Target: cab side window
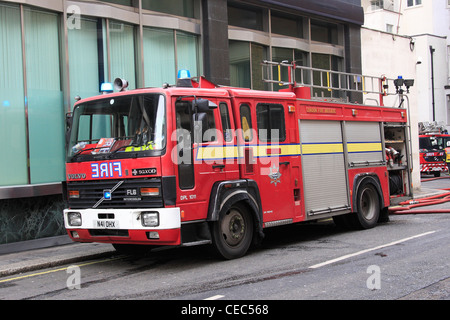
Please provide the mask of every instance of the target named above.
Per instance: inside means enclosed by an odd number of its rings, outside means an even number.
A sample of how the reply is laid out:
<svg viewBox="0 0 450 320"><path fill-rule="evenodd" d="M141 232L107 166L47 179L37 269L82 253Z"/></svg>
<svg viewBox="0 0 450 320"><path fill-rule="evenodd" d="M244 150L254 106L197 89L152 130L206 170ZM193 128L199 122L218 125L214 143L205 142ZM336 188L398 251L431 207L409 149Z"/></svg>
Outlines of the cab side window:
<svg viewBox="0 0 450 320"><path fill-rule="evenodd" d="M250 107L246 104L242 104L240 107L240 116L242 132L242 137L245 142L249 142L253 139L252 132L252 125Z"/></svg>
<svg viewBox="0 0 450 320"><path fill-rule="evenodd" d="M271 142L280 142L285 141L286 137L284 109L281 104L258 104L256 108L257 116L258 133L258 137L260 141Z"/></svg>
<svg viewBox="0 0 450 320"><path fill-rule="evenodd" d="M217 133L215 119L213 110L208 110L206 113L207 118L206 125L207 123L206 128L204 124L202 127L202 142L212 142L217 140Z"/></svg>
<svg viewBox="0 0 450 320"><path fill-rule="evenodd" d="M232 141L232 136L230 120L227 104L223 102L219 104L220 114L222 125L224 140L224 141L228 142Z"/></svg>

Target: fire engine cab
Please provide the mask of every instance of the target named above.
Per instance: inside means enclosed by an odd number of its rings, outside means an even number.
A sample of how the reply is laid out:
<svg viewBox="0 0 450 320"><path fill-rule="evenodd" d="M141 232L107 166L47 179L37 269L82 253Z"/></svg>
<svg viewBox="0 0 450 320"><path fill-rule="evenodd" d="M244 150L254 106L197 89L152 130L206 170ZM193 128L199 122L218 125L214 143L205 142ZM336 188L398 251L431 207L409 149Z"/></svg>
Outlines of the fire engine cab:
<svg viewBox="0 0 450 320"><path fill-rule="evenodd" d="M450 136L447 132L444 125L441 125L436 122L419 122L419 137L420 171L421 173L432 174L436 177L440 176L442 172L448 171L448 164L450 161L449 153L450 149Z"/></svg>
<svg viewBox="0 0 450 320"><path fill-rule="evenodd" d="M117 78L118 92L82 99L76 103L68 120L67 143L67 180L64 184L67 207L64 211L65 228L73 241L111 243L118 251L147 246L185 246L211 244L223 258L230 259L243 256L252 244L262 240L265 228L332 217L336 223L364 229L371 228L385 217L392 198L412 195L410 171L411 161L408 110L404 106L390 107L383 106L388 80L380 77L376 90L361 89L361 81L368 81L353 75L315 69L304 70L294 64L266 62L270 69L282 66L288 68L289 81L265 80L284 87L279 92L216 86L202 77L196 80L190 78L180 79L176 86L165 85L161 88L126 90L126 81ZM374 93L380 98L377 106L352 103L326 96L330 90ZM305 81L295 81L295 74L311 72ZM330 83L330 79L345 78L354 79L350 82ZM315 81L322 72L326 83ZM317 96L321 89L326 95Z"/></svg>

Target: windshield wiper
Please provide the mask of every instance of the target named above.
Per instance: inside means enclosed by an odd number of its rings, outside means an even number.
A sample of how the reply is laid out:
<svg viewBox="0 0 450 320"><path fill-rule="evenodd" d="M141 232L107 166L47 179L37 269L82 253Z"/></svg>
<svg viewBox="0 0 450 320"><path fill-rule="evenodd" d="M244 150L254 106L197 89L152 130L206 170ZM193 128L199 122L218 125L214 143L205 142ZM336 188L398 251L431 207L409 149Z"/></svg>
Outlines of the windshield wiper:
<svg viewBox="0 0 450 320"><path fill-rule="evenodd" d="M139 145L135 144L129 144L131 145L127 145L121 146L113 151L110 152L108 156L108 158L111 158L111 156L120 150L128 147L139 147Z"/></svg>
<svg viewBox="0 0 450 320"><path fill-rule="evenodd" d="M80 155L82 152L89 151L93 150L98 149L104 148L104 146L99 146L101 147L93 147L86 149L82 149L78 151L72 156L72 160L76 157Z"/></svg>

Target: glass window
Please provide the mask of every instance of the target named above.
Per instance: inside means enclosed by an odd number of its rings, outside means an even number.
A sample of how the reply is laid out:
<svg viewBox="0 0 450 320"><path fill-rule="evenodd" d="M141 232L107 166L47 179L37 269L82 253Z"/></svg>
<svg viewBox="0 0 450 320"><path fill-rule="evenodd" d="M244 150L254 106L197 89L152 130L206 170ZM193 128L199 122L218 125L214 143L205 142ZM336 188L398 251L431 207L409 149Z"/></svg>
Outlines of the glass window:
<svg viewBox="0 0 450 320"><path fill-rule="evenodd" d="M28 184L27 161L27 145L24 98L22 58L21 32L20 11L18 6L0 4L0 47L0 144L1 156L0 175L0 186Z"/></svg>
<svg viewBox="0 0 450 320"><path fill-rule="evenodd" d="M249 106L245 104L244 104L240 106L240 116L241 120L242 136L244 140L244 141L248 142L252 140L253 140L252 127L251 114Z"/></svg>
<svg viewBox="0 0 450 320"><path fill-rule="evenodd" d="M300 17L287 16L273 12L271 18L271 27L272 33L277 34L289 36L299 38L303 38L303 19Z"/></svg>
<svg viewBox="0 0 450 320"><path fill-rule="evenodd" d="M311 40L321 42L333 44L338 44L338 28L336 24L329 23L315 20L311 20Z"/></svg>
<svg viewBox="0 0 450 320"><path fill-rule="evenodd" d="M103 46L97 45L103 42L102 35L102 25L100 21L83 18L80 21L80 28L69 28L68 33L68 41L69 59L71 106L75 103L74 96L79 96L85 98L99 94L99 88L101 83L105 81L104 68L105 64L104 61Z"/></svg>
<svg viewBox="0 0 450 320"><path fill-rule="evenodd" d="M129 6L132 6L132 2L134 1L130 0L102 0L105 2L117 4Z"/></svg>
<svg viewBox="0 0 450 320"><path fill-rule="evenodd" d="M343 59L339 57L330 55L322 54L318 54L312 53L312 67L318 69L334 71L343 71ZM318 71L313 71L313 85L317 86L334 88L339 88L339 75L331 73ZM344 93L338 90L313 88L313 94L320 96L328 97L332 96L337 98ZM346 85L346 80L344 75L341 79L341 86L343 89Z"/></svg>
<svg viewBox="0 0 450 320"><path fill-rule="evenodd" d="M165 1L157 0L143 0L142 5L143 9L161 12L191 18L196 18L198 15L195 9L195 0L163 0Z"/></svg>
<svg viewBox="0 0 450 320"><path fill-rule="evenodd" d="M217 140L217 133L215 121L214 111L213 110L209 110L205 113L206 115L206 120L202 126L202 142L212 142Z"/></svg>
<svg viewBox="0 0 450 320"><path fill-rule="evenodd" d="M195 186L192 143L192 132L191 125L192 114L189 110L191 104L189 102L181 100L176 102L176 126L177 148L177 154L176 159L178 166L179 185L180 189L190 189Z"/></svg>
<svg viewBox="0 0 450 320"><path fill-rule="evenodd" d="M249 8L240 6L237 4L233 4L232 6L228 5L228 24L234 26L250 29L258 30L263 31L263 13L261 9L257 8Z"/></svg>
<svg viewBox="0 0 450 320"><path fill-rule="evenodd" d="M251 88L250 58L250 45L248 42L236 41L230 41L229 44L230 70L230 82L232 86L244 88Z"/></svg>
<svg viewBox="0 0 450 320"><path fill-rule="evenodd" d="M311 82L311 76L309 70L296 69L295 72L295 81L299 84L310 84ZM308 58L308 53L303 51L298 50L294 50L294 59L297 66L303 66L305 67L309 65Z"/></svg>
<svg viewBox="0 0 450 320"><path fill-rule="evenodd" d="M161 87L163 83L175 84L176 80L174 38L174 32L171 30L151 28L144 28L143 38L144 54L145 78L145 86Z"/></svg>
<svg viewBox="0 0 450 320"><path fill-rule="evenodd" d="M289 48L285 48L273 47L272 50L272 60L275 62L279 62L286 61L290 64L294 59L294 50ZM289 82L289 71L287 67L282 67L274 66L272 67L273 79L278 81ZM286 85L276 84L276 82L273 86L273 90L276 91L287 87Z"/></svg>
<svg viewBox="0 0 450 320"><path fill-rule="evenodd" d="M266 59L268 59L267 54L267 47L253 43L238 41L230 41L229 44L230 68L230 82L232 86L255 89L256 90L266 90L270 87L262 81L263 77L263 70L261 66L261 62ZM268 75L264 75L264 79L268 79Z"/></svg>
<svg viewBox="0 0 450 320"><path fill-rule="evenodd" d="M282 105L274 104L258 104L256 109L257 115L258 133L258 137L260 141L271 142L278 142L285 141L286 137L285 126L284 110Z"/></svg>
<svg viewBox="0 0 450 320"><path fill-rule="evenodd" d="M117 97L113 98L107 98L82 104L76 107L74 111L71 135L67 155L73 160L79 156L90 157L94 155L106 153L111 158L132 157L137 152L148 152L144 155L153 155L155 151L162 151L165 147L165 101L163 96L158 94L149 94L145 95Z"/></svg>
<svg viewBox="0 0 450 320"><path fill-rule="evenodd" d="M408 0L407 2L407 6L410 7L416 5L420 5L422 4L422 0Z"/></svg>
<svg viewBox="0 0 450 320"><path fill-rule="evenodd" d="M226 103L220 103L219 106L221 119L223 132L224 139L227 143L228 142L232 141L232 135L228 107Z"/></svg>
<svg viewBox="0 0 450 320"><path fill-rule="evenodd" d="M372 0L370 1L371 9L374 10L383 9L384 7L384 0Z"/></svg>
<svg viewBox="0 0 450 320"><path fill-rule="evenodd" d="M32 184L49 182L62 181L65 175L64 160L64 121L65 117L63 103L63 94L61 89L60 50L59 32L60 22L57 14L25 8L24 22L25 34L25 42L28 102L29 143L30 147L30 168Z"/></svg>
<svg viewBox="0 0 450 320"><path fill-rule="evenodd" d="M177 69L179 70L186 69L190 71L191 77L196 77L198 73L198 45L197 36L195 35L179 31L176 32L177 46Z"/></svg>
<svg viewBox="0 0 450 320"><path fill-rule="evenodd" d="M264 46L253 43L250 44L251 52L251 69L252 85L252 89L257 90L269 90L269 84L264 82L263 83L263 79L267 79L268 77L266 68L263 72L263 69L261 65L262 61L267 60L268 58L268 48ZM265 74L262 73L265 72Z"/></svg>
<svg viewBox="0 0 450 320"><path fill-rule="evenodd" d="M109 21L110 45L111 69L111 82L116 78L121 78L127 80L129 85L129 89L136 89L135 46L134 26L115 21Z"/></svg>

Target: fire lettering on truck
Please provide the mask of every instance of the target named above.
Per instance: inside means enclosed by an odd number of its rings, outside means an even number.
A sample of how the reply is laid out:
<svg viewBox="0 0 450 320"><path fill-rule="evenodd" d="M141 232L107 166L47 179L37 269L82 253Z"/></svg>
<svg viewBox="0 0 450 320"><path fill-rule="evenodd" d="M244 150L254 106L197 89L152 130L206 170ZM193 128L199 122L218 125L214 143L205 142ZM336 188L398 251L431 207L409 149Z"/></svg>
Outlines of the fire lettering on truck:
<svg viewBox="0 0 450 320"><path fill-rule="evenodd" d="M122 177L122 169L121 162L103 162L101 163L93 163L91 164L91 168L92 178L107 178Z"/></svg>

